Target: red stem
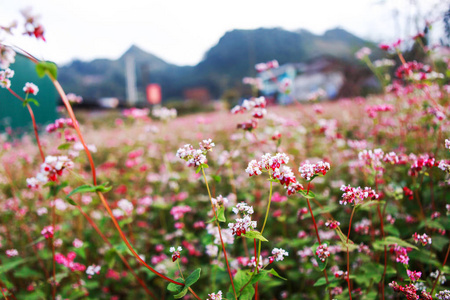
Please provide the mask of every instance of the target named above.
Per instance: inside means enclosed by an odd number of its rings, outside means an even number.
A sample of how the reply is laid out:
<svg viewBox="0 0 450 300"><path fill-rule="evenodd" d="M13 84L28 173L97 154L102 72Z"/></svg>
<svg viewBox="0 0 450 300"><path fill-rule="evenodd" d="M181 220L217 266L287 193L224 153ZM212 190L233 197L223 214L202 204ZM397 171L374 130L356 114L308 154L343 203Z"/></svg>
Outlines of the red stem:
<svg viewBox="0 0 450 300"><path fill-rule="evenodd" d="M79 128L77 120L70 104L64 91L58 81L50 75L49 76L56 89L61 97L64 104L65 105L81 143L83 146L89 161L91 167L92 173L93 184L97 186L96 172L94 163L90 152L86 144ZM152 272L158 276L168 281L177 285L184 286L184 284L171 279L160 273L155 270L144 261L139 256L132 247L121 229L108 204L106 200L101 192L97 192L103 204L111 218L115 226L118 231L121 238L124 242L128 248L133 254L136 258L139 261L147 268Z"/></svg>
<svg viewBox="0 0 450 300"><path fill-rule="evenodd" d="M30 105L27 102L27 106L30 116L32 120L35 136L38 146L42 160L45 161L45 157L42 148L39 138L37 125L35 119L33 111ZM21 101L24 102L25 100L12 90L13 89L8 88L8 91L17 98Z"/></svg>
<svg viewBox="0 0 450 300"><path fill-rule="evenodd" d="M52 292L53 300L55 300L56 294L56 267L55 252L54 239L52 238L50 239L52 250L52 255L53 275L53 279ZM52 212L52 221L53 231L55 231L55 204L53 201Z"/></svg>

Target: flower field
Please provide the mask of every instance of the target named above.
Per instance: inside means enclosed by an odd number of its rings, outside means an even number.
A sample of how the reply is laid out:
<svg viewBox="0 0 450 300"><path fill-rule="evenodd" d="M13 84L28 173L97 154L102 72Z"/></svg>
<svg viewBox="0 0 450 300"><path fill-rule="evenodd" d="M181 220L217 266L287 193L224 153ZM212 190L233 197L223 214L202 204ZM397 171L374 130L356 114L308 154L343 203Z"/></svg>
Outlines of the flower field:
<svg viewBox="0 0 450 300"><path fill-rule="evenodd" d="M449 61L405 61L396 43L380 47L398 57L399 63L370 62L370 49L360 50L356 55L373 70L379 79L384 92L376 95L326 102L317 101L321 93L313 95L309 103L297 103L286 107L268 105L264 97L251 97L235 107L214 112L177 118L174 110L130 108L119 113L73 113L70 100L80 101L75 95L67 95L57 81L56 65L27 56L37 65L37 73L51 79L65 106L60 119L21 137L10 131L1 135L0 161L0 288L4 299L273 299L449 299L449 205L450 139L448 67ZM13 90L14 71L8 69L12 50L0 44L1 64L0 85L21 100L33 119L33 106L39 102L39 87L28 82L22 90ZM29 34L44 39L40 25L29 23ZM264 70L278 67L278 63L256 65ZM392 67L394 80L386 75Z"/></svg>

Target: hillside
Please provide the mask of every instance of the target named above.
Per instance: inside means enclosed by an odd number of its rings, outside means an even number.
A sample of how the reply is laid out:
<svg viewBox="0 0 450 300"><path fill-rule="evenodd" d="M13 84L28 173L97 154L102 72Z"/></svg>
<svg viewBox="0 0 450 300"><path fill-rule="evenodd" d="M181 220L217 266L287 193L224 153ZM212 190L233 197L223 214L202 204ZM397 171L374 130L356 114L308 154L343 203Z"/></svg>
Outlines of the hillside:
<svg viewBox="0 0 450 300"><path fill-rule="evenodd" d="M214 97L219 97L226 89L240 86L242 77L255 75L254 64L276 59L282 64L289 62L303 62L318 56L325 55L336 57L351 64L355 62L353 54L363 46L374 46L370 43L342 29L337 28L328 31L321 35L316 35L305 30L289 31L278 28L262 28L253 30L234 30L226 33L217 44L207 51L202 61L193 67L173 65L133 45L118 60L98 59L88 62L76 60L66 66L61 67L60 74L61 81L66 90L82 95L86 99L114 96L125 100L125 59L128 55L135 59L138 90L143 92L143 88L149 81L161 84L164 99L173 98L181 98L185 89L198 86L206 87Z"/></svg>

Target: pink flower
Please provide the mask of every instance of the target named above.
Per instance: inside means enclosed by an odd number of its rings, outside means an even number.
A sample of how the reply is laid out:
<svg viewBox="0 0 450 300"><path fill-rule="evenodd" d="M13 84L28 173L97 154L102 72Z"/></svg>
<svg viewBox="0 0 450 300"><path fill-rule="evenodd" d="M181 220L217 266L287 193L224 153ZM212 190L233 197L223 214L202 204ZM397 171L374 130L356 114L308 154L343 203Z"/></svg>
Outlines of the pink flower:
<svg viewBox="0 0 450 300"><path fill-rule="evenodd" d="M14 257L19 255L18 251L15 249L9 249L5 251L5 252L8 258L9 257Z"/></svg>
<svg viewBox="0 0 450 300"><path fill-rule="evenodd" d="M23 90L24 92L28 94L28 93L30 94L37 95L37 94L39 90L39 89L35 84L28 82L27 82L24 87Z"/></svg>
<svg viewBox="0 0 450 300"><path fill-rule="evenodd" d="M411 281L416 281L421 277L422 273L419 271L413 271L407 270L407 274Z"/></svg>
<svg viewBox="0 0 450 300"><path fill-rule="evenodd" d="M54 235L54 230L53 226L49 225L51 226L47 226L42 229L41 234L47 239L52 238Z"/></svg>

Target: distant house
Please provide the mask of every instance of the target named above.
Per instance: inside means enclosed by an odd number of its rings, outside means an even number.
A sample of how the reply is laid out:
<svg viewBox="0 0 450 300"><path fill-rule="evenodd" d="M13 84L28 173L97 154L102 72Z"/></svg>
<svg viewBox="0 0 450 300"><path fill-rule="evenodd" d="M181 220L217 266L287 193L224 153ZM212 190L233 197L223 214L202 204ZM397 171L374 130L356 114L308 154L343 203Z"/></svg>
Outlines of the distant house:
<svg viewBox="0 0 450 300"><path fill-rule="evenodd" d="M57 94L56 90L48 77L38 78L35 68L35 64L18 53L15 58L15 63L11 64L10 68L15 71L15 75L11 80L11 89L22 97L26 97L23 91L26 82L32 82L38 86L40 92L35 96L29 96L35 99L40 103L38 107L33 104L31 104L37 123L41 125L52 122L57 118L56 105L57 107ZM32 129L32 122L28 110L24 108L21 101L16 98L6 89L0 87L0 132L4 132L6 128L13 128Z"/></svg>
<svg viewBox="0 0 450 300"><path fill-rule="evenodd" d="M203 87L198 87L196 88L192 88L186 89L183 91L184 99L189 100L197 101L198 102L205 103L211 100L211 96L208 89Z"/></svg>
<svg viewBox="0 0 450 300"><path fill-rule="evenodd" d="M335 99L339 97L355 96L360 94L362 88L368 80L374 76L370 73L363 69L336 58L328 56L320 56L303 63L289 63L282 65L278 68L260 73L258 76L262 81L262 94L268 97L275 97L280 104L289 104L295 100L300 101L306 101L311 94L316 92L321 89L325 91L327 99ZM289 93L284 93L283 89L289 89ZM288 81L289 87L285 86Z"/></svg>

